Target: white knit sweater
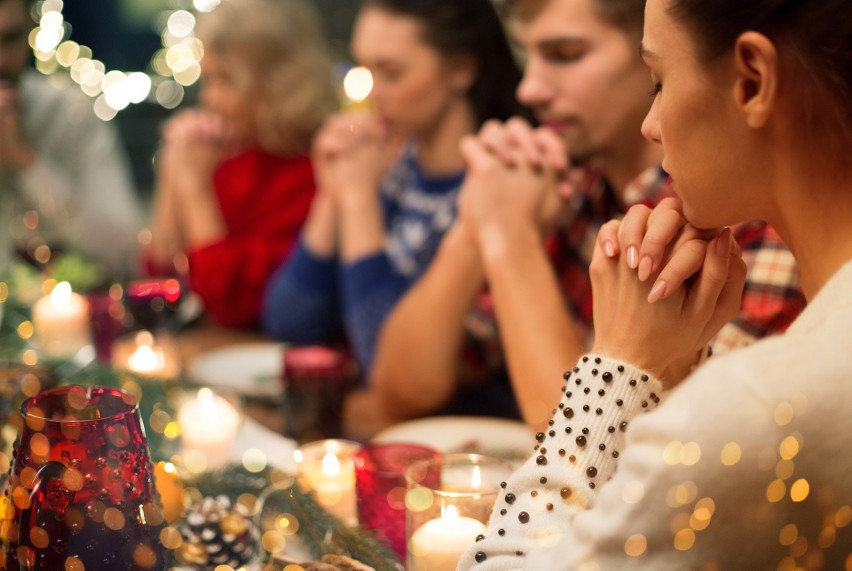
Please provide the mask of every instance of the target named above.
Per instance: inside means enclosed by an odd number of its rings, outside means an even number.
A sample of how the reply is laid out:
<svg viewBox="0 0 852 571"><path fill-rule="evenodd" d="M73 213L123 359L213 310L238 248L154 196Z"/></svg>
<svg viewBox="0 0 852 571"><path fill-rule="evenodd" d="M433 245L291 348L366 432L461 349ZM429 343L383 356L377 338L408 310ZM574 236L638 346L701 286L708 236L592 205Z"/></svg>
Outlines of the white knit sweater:
<svg viewBox="0 0 852 571"><path fill-rule="evenodd" d="M511 478L496 504L486 537L470 548L459 565L459 570L491 571L523 568L546 571L573 570L647 569L657 571L690 569L765 570L804 568L840 570L852 568L852 263L848 263L828 283L786 333L709 362L672 392L652 414L639 415L654 406L660 387L654 378L642 383L641 372L609 359L582 361L566 384L566 394L550 428L533 457ZM626 433L619 431L622 422L630 423ZM604 372L612 373L612 380L605 383ZM583 434L585 446L576 441Z"/></svg>

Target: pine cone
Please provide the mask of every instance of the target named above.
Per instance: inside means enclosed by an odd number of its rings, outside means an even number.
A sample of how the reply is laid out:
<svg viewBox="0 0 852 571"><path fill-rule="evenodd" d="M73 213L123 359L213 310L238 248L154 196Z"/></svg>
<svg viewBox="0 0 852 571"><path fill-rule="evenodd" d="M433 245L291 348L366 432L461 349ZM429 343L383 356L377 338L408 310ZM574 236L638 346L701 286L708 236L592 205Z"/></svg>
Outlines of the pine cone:
<svg viewBox="0 0 852 571"><path fill-rule="evenodd" d="M223 495L215 498L205 497L200 506L190 509L178 528L183 538L183 544L176 550L176 557L180 563L194 566L201 571L213 571L217 566L226 565L235 568L251 563L255 558L258 551L257 531L248 516L241 510L241 506L232 507L230 500Z"/></svg>

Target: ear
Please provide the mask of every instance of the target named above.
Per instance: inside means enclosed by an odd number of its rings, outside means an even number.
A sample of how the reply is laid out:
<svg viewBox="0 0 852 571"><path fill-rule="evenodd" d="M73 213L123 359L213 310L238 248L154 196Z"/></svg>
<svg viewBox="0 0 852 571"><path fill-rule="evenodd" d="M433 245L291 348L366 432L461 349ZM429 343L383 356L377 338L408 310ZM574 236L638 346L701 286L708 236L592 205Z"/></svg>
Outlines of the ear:
<svg viewBox="0 0 852 571"><path fill-rule="evenodd" d="M451 84L456 93L462 94L468 92L476 81L479 71L479 66L475 58L471 56L453 58L449 63L449 71L451 75Z"/></svg>
<svg viewBox="0 0 852 571"><path fill-rule="evenodd" d="M734 48L734 59L736 70L736 79L734 89L736 103L744 114L748 125L754 129L765 125L777 103L779 79L779 59L776 47L765 35L751 30L739 35Z"/></svg>

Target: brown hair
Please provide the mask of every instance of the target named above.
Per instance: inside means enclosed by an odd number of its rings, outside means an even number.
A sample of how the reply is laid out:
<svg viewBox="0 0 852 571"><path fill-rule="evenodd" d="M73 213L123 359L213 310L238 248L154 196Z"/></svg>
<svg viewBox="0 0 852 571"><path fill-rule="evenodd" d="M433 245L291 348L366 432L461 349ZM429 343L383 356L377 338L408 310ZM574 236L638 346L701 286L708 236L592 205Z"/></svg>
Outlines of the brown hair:
<svg viewBox="0 0 852 571"><path fill-rule="evenodd" d="M235 74L246 72L237 78L245 89L260 88L262 95L257 115L260 146L268 151L286 154L307 152L314 135L329 114L337 108L338 102L331 78L331 61L318 16L312 6L305 0L223 0L213 11L200 17L197 31L206 51L211 51L226 61Z"/></svg>
<svg viewBox="0 0 852 571"><path fill-rule="evenodd" d="M697 40L700 58L708 63L731 50L740 34L750 30L760 32L776 43L783 63L798 80L802 100L799 106L804 127L815 137L827 137L843 156L847 155L849 141L852 137L852 17L852 1L844 0L672 0L668 11L673 17L684 22Z"/></svg>
<svg viewBox="0 0 852 571"><path fill-rule="evenodd" d="M592 4L592 8L598 17L623 31L628 35L635 39L637 44L641 38L643 29L645 0L589 0ZM501 8L502 13L507 14L523 13L524 8L529 7L533 10L544 3L559 0L500 0L499 4Z"/></svg>

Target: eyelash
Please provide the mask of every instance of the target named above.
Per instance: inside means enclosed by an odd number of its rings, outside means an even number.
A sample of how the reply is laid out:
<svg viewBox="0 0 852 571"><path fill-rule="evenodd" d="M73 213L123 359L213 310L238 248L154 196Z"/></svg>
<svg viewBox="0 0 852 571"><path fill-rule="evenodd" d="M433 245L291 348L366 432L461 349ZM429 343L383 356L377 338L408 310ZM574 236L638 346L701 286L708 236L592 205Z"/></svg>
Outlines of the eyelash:
<svg viewBox="0 0 852 571"><path fill-rule="evenodd" d="M655 83L653 89L649 92L649 96L653 98L655 97L661 92L662 88L662 84L660 83Z"/></svg>

